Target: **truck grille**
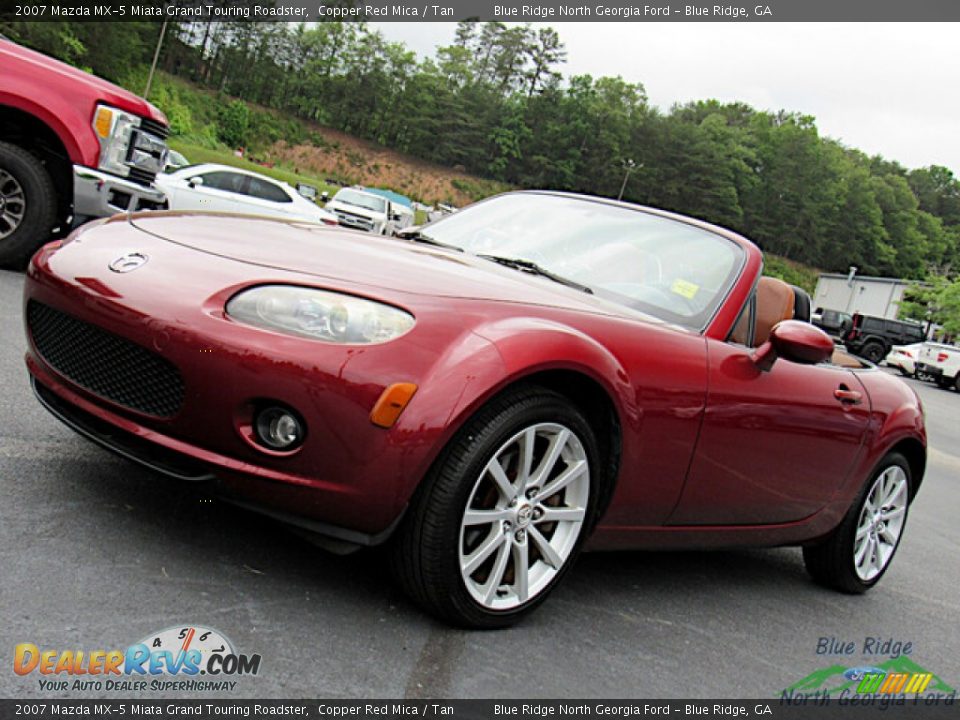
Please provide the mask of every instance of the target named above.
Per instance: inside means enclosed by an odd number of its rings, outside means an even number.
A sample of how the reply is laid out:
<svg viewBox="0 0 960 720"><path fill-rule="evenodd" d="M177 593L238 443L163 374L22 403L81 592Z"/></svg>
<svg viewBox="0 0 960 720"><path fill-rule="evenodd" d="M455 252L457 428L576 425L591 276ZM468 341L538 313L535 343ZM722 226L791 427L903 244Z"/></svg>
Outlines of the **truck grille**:
<svg viewBox="0 0 960 720"><path fill-rule="evenodd" d="M360 229L366 231L372 230L373 222L367 218L337 209L335 212L341 225L352 228Z"/></svg>
<svg viewBox="0 0 960 720"><path fill-rule="evenodd" d="M76 384L99 396L142 413L158 417L171 417L180 410L184 397L184 383L181 375L175 366L165 359L132 342L31 299L27 308L27 324L38 353L49 366Z"/></svg>
<svg viewBox="0 0 960 720"><path fill-rule="evenodd" d="M144 186L151 186L155 179L157 173L135 167L130 167L128 177L128 179Z"/></svg>
<svg viewBox="0 0 960 720"><path fill-rule="evenodd" d="M169 128L161 123L145 118L141 118L140 126L144 131L157 136L165 141L169 134Z"/></svg>

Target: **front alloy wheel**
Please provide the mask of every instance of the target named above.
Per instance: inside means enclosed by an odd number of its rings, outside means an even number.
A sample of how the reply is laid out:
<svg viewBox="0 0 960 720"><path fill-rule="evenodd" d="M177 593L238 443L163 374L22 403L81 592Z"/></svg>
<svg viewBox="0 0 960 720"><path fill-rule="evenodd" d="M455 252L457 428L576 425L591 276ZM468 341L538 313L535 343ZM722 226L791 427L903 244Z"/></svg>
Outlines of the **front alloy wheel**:
<svg viewBox="0 0 960 720"><path fill-rule="evenodd" d="M512 624L543 602L572 565L590 528L600 481L593 471L599 467L597 441L585 417L566 398L546 388L526 387L507 392L480 410L451 441L420 488L405 517L393 547L395 575L407 593L425 609L446 620L471 628L496 628Z"/></svg>
<svg viewBox="0 0 960 720"><path fill-rule="evenodd" d="M575 546L584 522L590 487L590 468L582 443L568 427L554 423L538 423L522 429L500 447L484 468L473 488L462 518L459 541L461 574L466 587L475 601L488 610L508 610L521 606L544 589L564 566Z"/></svg>
<svg viewBox="0 0 960 720"><path fill-rule="evenodd" d="M833 533L817 545L804 547L803 554L808 573L820 584L850 593L862 593L876 584L887 570L898 548L906 522L911 494L911 469L905 458L898 453L891 453L884 457L842 522Z"/></svg>

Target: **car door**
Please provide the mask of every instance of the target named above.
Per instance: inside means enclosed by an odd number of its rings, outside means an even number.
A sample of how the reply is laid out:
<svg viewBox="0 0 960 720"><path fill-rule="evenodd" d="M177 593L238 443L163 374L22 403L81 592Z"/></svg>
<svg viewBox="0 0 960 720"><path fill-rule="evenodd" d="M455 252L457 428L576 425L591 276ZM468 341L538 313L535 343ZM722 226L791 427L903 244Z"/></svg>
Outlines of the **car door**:
<svg viewBox="0 0 960 720"><path fill-rule="evenodd" d="M761 371L751 358L752 348L737 343L708 340L708 394L700 435L681 498L669 524L736 525L785 523L808 517L823 508L848 475L859 456L870 417L869 396L853 370L833 364L805 365L778 358L767 372Z"/></svg>
<svg viewBox="0 0 960 720"><path fill-rule="evenodd" d="M199 173L185 178L185 185L179 187L171 200L171 207L175 210L196 210L239 213L237 199L245 186L248 176L241 173L217 170ZM201 182L196 182L194 178L199 178Z"/></svg>

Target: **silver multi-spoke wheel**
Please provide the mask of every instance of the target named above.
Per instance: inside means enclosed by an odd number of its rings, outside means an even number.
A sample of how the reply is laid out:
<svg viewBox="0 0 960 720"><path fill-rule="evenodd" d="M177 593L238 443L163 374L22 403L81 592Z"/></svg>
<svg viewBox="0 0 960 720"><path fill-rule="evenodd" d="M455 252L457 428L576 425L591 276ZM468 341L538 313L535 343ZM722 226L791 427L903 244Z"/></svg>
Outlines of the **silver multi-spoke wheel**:
<svg viewBox="0 0 960 720"><path fill-rule="evenodd" d="M879 575L887 565L895 552L904 524L908 502L908 481L906 473L899 465L891 465L879 475L868 492L859 516L854 545L854 562L857 574L861 580L869 582Z"/></svg>
<svg viewBox="0 0 960 720"><path fill-rule="evenodd" d="M26 209L26 201L23 189L18 181L11 174L0 168L0 240L7 238L15 232L23 220Z"/></svg>
<svg viewBox="0 0 960 720"><path fill-rule="evenodd" d="M558 423L540 423L524 428L500 446L474 483L462 517L459 538L459 557L462 578L471 597L488 610L510 610L526 603L544 590L564 566L576 546L584 524L590 493L590 468L583 444L572 430Z"/></svg>

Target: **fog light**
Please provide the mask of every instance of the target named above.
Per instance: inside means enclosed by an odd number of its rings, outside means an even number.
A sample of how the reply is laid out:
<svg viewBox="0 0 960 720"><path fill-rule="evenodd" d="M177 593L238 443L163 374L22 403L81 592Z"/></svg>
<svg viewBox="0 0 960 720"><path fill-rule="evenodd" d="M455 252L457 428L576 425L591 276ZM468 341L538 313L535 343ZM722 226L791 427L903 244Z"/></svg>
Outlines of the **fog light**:
<svg viewBox="0 0 960 720"><path fill-rule="evenodd" d="M260 411L256 416L255 427L257 440L268 448L276 450L289 450L299 445L303 440L305 432L303 424L295 414L286 408L278 407L269 407Z"/></svg>

